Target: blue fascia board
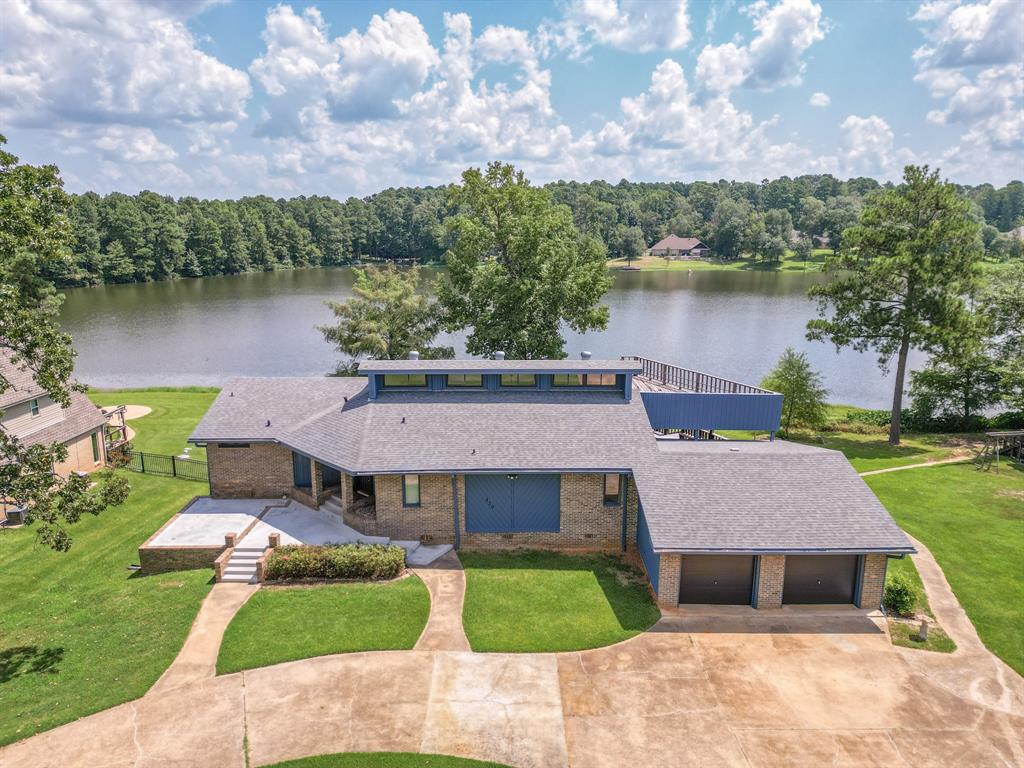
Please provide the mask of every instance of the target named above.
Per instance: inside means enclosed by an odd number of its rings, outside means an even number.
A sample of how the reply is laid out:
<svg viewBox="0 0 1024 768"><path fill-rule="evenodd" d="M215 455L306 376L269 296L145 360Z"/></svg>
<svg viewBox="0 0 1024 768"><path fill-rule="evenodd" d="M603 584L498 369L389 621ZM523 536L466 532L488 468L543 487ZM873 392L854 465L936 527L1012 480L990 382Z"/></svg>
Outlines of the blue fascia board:
<svg viewBox="0 0 1024 768"><path fill-rule="evenodd" d="M772 432L777 431L781 421L783 396L776 394L657 392L642 392L641 395L652 429L746 429Z"/></svg>
<svg viewBox="0 0 1024 768"><path fill-rule="evenodd" d="M793 555L816 554L824 555L885 554L899 555L916 553L916 549L909 547L888 547L874 548L866 547L844 548L705 548L701 549L685 548L666 548L654 547L654 552L662 554L700 555L704 554L711 555L715 554L726 555L731 554L754 555Z"/></svg>

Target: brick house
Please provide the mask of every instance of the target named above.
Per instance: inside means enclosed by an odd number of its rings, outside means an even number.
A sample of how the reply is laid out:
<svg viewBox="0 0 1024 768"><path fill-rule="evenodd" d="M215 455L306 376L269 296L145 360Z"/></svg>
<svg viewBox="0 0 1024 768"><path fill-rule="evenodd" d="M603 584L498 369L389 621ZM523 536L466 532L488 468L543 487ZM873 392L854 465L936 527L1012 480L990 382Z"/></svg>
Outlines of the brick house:
<svg viewBox="0 0 1024 768"><path fill-rule="evenodd" d="M649 248L647 252L650 255L679 260L693 260L708 256L711 252L710 248L697 238L691 237L681 237L673 234L664 238Z"/></svg>
<svg viewBox="0 0 1024 768"><path fill-rule="evenodd" d="M642 564L660 603L740 603L766 609L788 603L852 603L865 608L880 605L886 558L913 552L911 544L841 453L777 440L754 442L714 440L716 429L757 429L775 433L781 412L781 396L755 387L645 359L593 360L396 360L363 362L359 378L238 378L225 386L189 440L207 447L211 495L219 497L291 497L332 512L364 534L482 549L523 547L626 553Z"/></svg>
<svg viewBox="0 0 1024 768"><path fill-rule="evenodd" d="M37 384L31 371L25 366L13 363L8 355L2 354L0 358L0 372L9 387L0 394L0 429L26 446L60 443L67 447L67 458L53 467L54 475L66 476L73 472L90 472L104 466L105 452L103 429L106 422L104 414L82 392L71 392L71 401L68 408L61 407ZM0 497L0 522L4 521L10 511L13 520L14 505L6 505Z"/></svg>

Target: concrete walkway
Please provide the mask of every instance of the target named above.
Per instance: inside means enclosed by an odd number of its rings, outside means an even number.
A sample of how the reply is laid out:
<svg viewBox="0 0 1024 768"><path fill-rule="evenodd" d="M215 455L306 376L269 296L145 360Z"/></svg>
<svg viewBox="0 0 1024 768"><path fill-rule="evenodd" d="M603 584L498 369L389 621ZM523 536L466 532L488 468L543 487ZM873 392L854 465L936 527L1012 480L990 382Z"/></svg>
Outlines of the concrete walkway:
<svg viewBox="0 0 1024 768"><path fill-rule="evenodd" d="M416 650L323 656L214 678L220 632L254 588L243 585L217 585L204 603L179 658L146 696L0 749L2 768L246 768L330 752L383 751L435 752L496 761L520 768L617 768L626 765L773 767L885 765L945 768L1024 765L1024 702L1015 690L1021 678L1002 683L1005 695L992 686L991 655L979 653L969 639L954 656L893 648L886 634L884 617L867 611L820 612L710 610L668 618L631 640L602 649L558 654L480 654L448 649L466 642L457 621L464 592L464 575L454 556L438 568L416 569L437 602ZM933 588L935 613L962 635L953 607ZM926 560L919 565L927 586L935 581ZM965 667L980 671L970 683L961 670Z"/></svg>
<svg viewBox="0 0 1024 768"><path fill-rule="evenodd" d="M973 624L960 604L935 558L923 543L910 537L918 553L911 556L923 583L932 612L938 623L957 645L957 651L952 654L937 654L909 649L898 648L919 672L944 687L987 707L1015 713L1024 712L1024 679L1004 662L988 650L981 641Z"/></svg>
<svg viewBox="0 0 1024 768"><path fill-rule="evenodd" d="M183 646L175 660L147 693L146 697L160 695L171 689L213 678L216 673L216 664L222 639L228 625L242 605L258 590L259 585L232 583L216 583L204 600Z"/></svg>
<svg viewBox="0 0 1024 768"><path fill-rule="evenodd" d="M466 584L465 573L455 552L451 551L428 566L410 569L425 583L430 594L431 606L428 622L414 649L429 651L469 651L470 647L462 623L462 613Z"/></svg>
<svg viewBox="0 0 1024 768"><path fill-rule="evenodd" d="M859 473L861 477L926 467L938 466L947 464L962 463L970 461L970 457L962 456L933 461L867 471Z"/></svg>

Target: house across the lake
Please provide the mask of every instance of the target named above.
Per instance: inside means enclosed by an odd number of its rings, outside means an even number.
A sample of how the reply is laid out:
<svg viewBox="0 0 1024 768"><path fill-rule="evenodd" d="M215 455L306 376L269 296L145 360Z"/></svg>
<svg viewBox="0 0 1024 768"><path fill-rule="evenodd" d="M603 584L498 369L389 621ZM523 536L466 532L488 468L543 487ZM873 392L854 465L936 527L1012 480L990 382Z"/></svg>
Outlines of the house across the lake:
<svg viewBox="0 0 1024 768"><path fill-rule="evenodd" d="M73 472L90 472L104 466L105 456L104 435L105 415L82 392L70 392L71 402L67 409L52 399L35 381L32 371L22 364L15 364L7 354L0 354L0 373L8 383L9 388L0 393L0 429L26 446L59 443L67 447L67 459L53 465L55 475L66 476ZM6 521L9 514L14 520L14 505L5 505L0 496L0 521Z"/></svg>
<svg viewBox="0 0 1024 768"><path fill-rule="evenodd" d="M691 237L680 237L673 234L664 238L649 248L647 252L649 255L672 259L698 259L710 255L710 248L697 238Z"/></svg>
<svg viewBox="0 0 1024 768"><path fill-rule="evenodd" d="M774 434L781 414L782 395L734 381L646 359L597 360L586 358L573 360L397 360L364 362L355 378L254 378L233 380L225 386L189 440L207 447L212 499L292 499L365 535L469 549L535 548L626 553L643 566L660 604L731 603L767 608L789 603L842 603L877 609L881 601L887 558L913 552L912 545L841 453L782 441L728 441L717 430L752 429ZM289 507L274 510L275 520L287 520Z"/></svg>

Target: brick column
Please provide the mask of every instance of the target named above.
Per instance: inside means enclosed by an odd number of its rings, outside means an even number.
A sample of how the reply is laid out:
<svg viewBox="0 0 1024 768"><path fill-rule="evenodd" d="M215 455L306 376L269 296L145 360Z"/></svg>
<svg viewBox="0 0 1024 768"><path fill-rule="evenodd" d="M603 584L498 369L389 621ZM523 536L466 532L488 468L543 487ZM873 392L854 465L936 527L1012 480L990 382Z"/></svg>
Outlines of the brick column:
<svg viewBox="0 0 1024 768"><path fill-rule="evenodd" d="M878 609L882 604L888 557L883 554L869 554L863 556L863 566L860 587L860 598L857 608Z"/></svg>
<svg viewBox="0 0 1024 768"><path fill-rule="evenodd" d="M757 609L774 609L781 608L782 602L785 567L785 555L763 555L759 557L760 563L758 572Z"/></svg>
<svg viewBox="0 0 1024 768"><path fill-rule="evenodd" d="M681 569L681 555L675 554L661 554L659 561L658 594L657 596L659 605L663 607L674 608L678 606L679 600Z"/></svg>
<svg viewBox="0 0 1024 768"><path fill-rule="evenodd" d="M314 505L318 505L320 496L323 489L323 477L321 464L313 459L310 459L311 471L311 495L313 499Z"/></svg>

